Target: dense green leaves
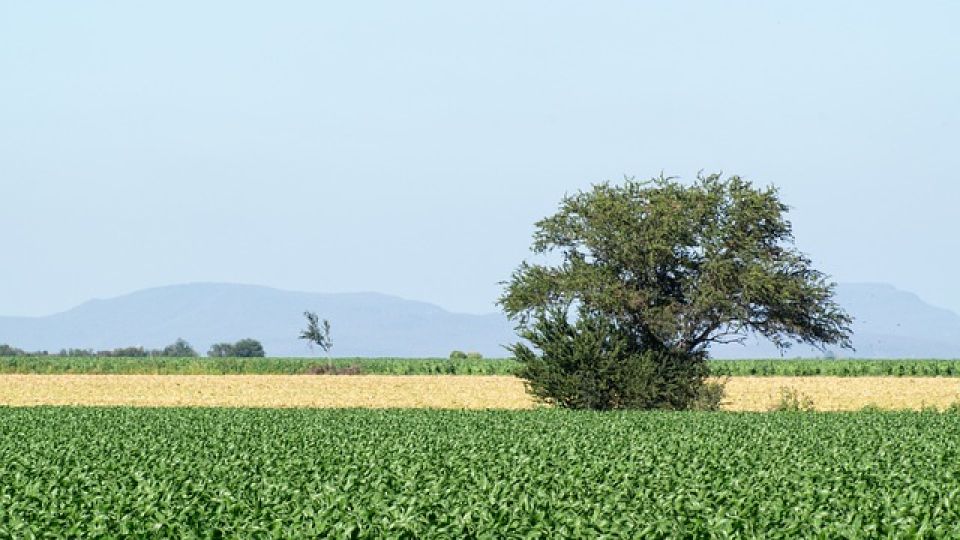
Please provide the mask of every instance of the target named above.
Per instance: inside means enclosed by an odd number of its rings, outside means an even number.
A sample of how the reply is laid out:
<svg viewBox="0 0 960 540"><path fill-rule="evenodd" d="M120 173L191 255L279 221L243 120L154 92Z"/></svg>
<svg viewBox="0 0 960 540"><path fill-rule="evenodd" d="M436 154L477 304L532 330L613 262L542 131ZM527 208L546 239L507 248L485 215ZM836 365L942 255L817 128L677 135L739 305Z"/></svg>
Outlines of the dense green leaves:
<svg viewBox="0 0 960 540"><path fill-rule="evenodd" d="M574 322L570 322L563 310L551 310L519 333L521 337L535 347L535 351L522 342L511 348L520 367L516 374L525 380L528 389L534 396L547 403L573 409L613 410L622 409L659 409L680 410L690 408L703 394L703 382L707 374L707 366L702 354L637 348L633 333L612 321L584 311Z"/></svg>
<svg viewBox="0 0 960 540"><path fill-rule="evenodd" d="M794 246L791 225L786 218L787 209L774 187L758 188L737 176L701 175L690 186L662 176L644 183L628 178L621 184L603 183L563 199L557 212L536 223L533 253L555 255L551 264L522 264L512 275L499 302L508 316L516 321L521 342L512 348L522 367L518 373L538 397L565 407L603 409L636 408L687 409L702 392L705 359L712 344L742 341L751 333L765 337L784 350L796 341L820 347L830 344L850 347L850 318L833 300L834 285Z"/></svg>
<svg viewBox="0 0 960 540"><path fill-rule="evenodd" d="M216 343L210 347L207 356L214 358L258 358L266 356L263 346L258 340L247 338L233 343Z"/></svg>
<svg viewBox="0 0 960 540"><path fill-rule="evenodd" d="M196 357L200 355L196 352L188 342L181 338L178 338L174 343L167 346L163 349L161 355L167 357L183 358L188 357Z"/></svg>
<svg viewBox="0 0 960 540"><path fill-rule="evenodd" d="M883 376L956 377L960 376L960 360L930 359L871 359L849 360L799 359L759 359L755 360L717 360L709 362L711 374L719 376L838 376L843 377L866 376Z"/></svg>
<svg viewBox="0 0 960 540"><path fill-rule="evenodd" d="M41 408L0 409L0 538L129 537L218 538L222 537L513 538L821 537L826 538L913 537L939 538L960 536L960 415L928 413L789 414L618 413L603 414L548 410L519 412Z"/></svg>
<svg viewBox="0 0 960 540"><path fill-rule="evenodd" d="M524 263L515 271L500 301L507 314L522 323L543 316L546 309L576 304L603 315L636 333L643 347L693 353L705 351L710 344L741 339L745 332L754 332L785 348L795 341L821 346L828 343L849 346L850 319L833 300L834 285L793 245L792 228L776 188L758 188L737 176L707 175L687 186L664 176L645 182L627 179L621 184L605 183L564 198L557 213L537 222L532 251L538 254L554 254L560 262L548 265Z"/></svg>

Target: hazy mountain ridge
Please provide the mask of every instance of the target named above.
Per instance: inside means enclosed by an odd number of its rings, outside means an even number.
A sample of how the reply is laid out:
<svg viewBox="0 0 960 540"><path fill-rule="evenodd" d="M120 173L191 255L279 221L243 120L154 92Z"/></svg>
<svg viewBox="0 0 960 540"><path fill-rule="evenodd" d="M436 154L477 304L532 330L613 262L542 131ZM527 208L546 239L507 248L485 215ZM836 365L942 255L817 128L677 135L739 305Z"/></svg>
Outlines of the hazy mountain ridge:
<svg viewBox="0 0 960 540"><path fill-rule="evenodd" d="M65 347L107 349L123 346L161 347L182 336L203 354L213 343L251 337L261 341L270 356L311 356L308 346L296 337L303 324L302 311L310 309L331 320L335 356L445 356L453 349L477 351L490 358L508 355L503 346L516 340L512 326L501 313L479 315L452 313L434 305L378 293L306 293L248 285L201 283L147 289L110 299L88 301L68 311L44 317L0 317L0 342L30 350L58 350ZM915 295L884 284L840 284L836 298L856 319L853 327L856 352L836 351L839 356L916 358L921 357L960 358L960 315L925 303ZM722 358L781 356L778 350L766 341L749 338L745 346L729 345L714 347L712 356ZM785 357L815 357L824 354L814 348L797 346L785 352Z"/></svg>
<svg viewBox="0 0 960 540"><path fill-rule="evenodd" d="M431 304L403 299L377 293L350 293L328 294L293 292L258 286L202 283L149 289L106 300L92 300L66 312L39 318L0 318L0 341L25 349L54 351L66 347L104 349L129 345L160 347L179 337L186 339L202 354L213 343L251 337L261 340L268 354L275 356L309 356L312 351L296 337L303 324L303 310L311 310L332 321L333 354L340 356L445 356L451 349L474 350L489 356L505 356L500 344L512 337L512 328L500 314L476 315L451 313Z"/></svg>
<svg viewBox="0 0 960 540"><path fill-rule="evenodd" d="M888 284L876 283L838 284L836 299L855 319L852 326L854 351L831 348L834 353L843 357L882 358L960 358L960 315L946 309L930 305L912 293L900 290ZM779 357L780 353L774 345L764 340L748 338L746 346L730 345L717 347L713 350L714 356L736 358ZM816 357L825 354L810 346L794 346L783 353L784 357Z"/></svg>

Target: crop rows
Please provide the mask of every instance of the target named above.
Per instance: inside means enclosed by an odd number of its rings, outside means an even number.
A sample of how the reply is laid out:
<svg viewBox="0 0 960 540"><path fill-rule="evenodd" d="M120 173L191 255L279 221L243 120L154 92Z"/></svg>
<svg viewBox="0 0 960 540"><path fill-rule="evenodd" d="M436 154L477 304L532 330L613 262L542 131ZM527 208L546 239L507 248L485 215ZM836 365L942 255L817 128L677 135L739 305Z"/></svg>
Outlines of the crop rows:
<svg viewBox="0 0 960 540"><path fill-rule="evenodd" d="M842 377L873 376L939 377L960 377L960 360L912 359L868 359L846 360L811 359L762 359L760 360L715 360L710 362L711 373L718 376L838 376Z"/></svg>
<svg viewBox="0 0 960 540"><path fill-rule="evenodd" d="M0 408L0 538L129 537L545 538L788 537L853 538L883 537L960 538L960 415L931 413L788 414L642 413L598 414L545 410L520 412L66 408Z"/></svg>
<svg viewBox="0 0 960 540"><path fill-rule="evenodd" d="M514 373L519 365L512 359L451 360L436 358L338 358L331 361L332 371L325 360L299 358L159 358L42 357L0 357L0 373L76 374L89 373L112 374L191 374L202 375L225 374L296 374L327 373L405 375L447 374L458 375L508 375ZM883 359L879 360L805 360L765 359L761 360L715 360L710 362L711 371L719 376L924 376L960 377L960 360Z"/></svg>
<svg viewBox="0 0 960 540"><path fill-rule="evenodd" d="M162 374L195 375L244 374L323 374L327 373L405 375L445 374L464 375L505 375L514 373L517 366L515 361L507 359L451 360L435 358L337 358L330 361L313 358L178 358L152 357L122 358L84 357L40 357L0 357L0 373L75 374L89 373L110 374Z"/></svg>

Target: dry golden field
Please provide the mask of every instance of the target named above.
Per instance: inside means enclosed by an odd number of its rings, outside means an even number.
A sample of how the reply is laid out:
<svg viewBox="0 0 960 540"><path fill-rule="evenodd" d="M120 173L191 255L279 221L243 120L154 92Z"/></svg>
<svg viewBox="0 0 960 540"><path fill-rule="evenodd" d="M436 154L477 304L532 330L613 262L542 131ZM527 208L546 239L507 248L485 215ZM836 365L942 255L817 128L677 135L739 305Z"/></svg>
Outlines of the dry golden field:
<svg viewBox="0 0 960 540"><path fill-rule="evenodd" d="M885 409L919 409L925 407L936 407L941 409L960 401L960 378L929 377L730 377L726 385L726 395L723 407L728 410L757 411L768 410L778 402L782 388L794 389L800 397L809 397L817 410L856 410L869 406L873 406Z"/></svg>
<svg viewBox="0 0 960 540"><path fill-rule="evenodd" d="M466 409L496 408L511 409L533 408L536 404L525 394L522 382L511 376L400 376L378 375L342 376L276 375L0 375L0 405L28 406L37 405L186 406L263 407L364 407L371 408L410 407ZM809 397L818 410L855 410L868 406L890 409L916 409L933 406L943 408L960 400L960 378L836 377L733 377L728 380L724 410L766 411L778 402L781 388L792 388L802 397Z"/></svg>
<svg viewBox="0 0 960 540"><path fill-rule="evenodd" d="M525 394L522 383L514 377L492 376L282 375L0 375L0 404L19 405L101 405L267 407L466 408L470 409L491 408L515 409L533 407L532 403Z"/></svg>

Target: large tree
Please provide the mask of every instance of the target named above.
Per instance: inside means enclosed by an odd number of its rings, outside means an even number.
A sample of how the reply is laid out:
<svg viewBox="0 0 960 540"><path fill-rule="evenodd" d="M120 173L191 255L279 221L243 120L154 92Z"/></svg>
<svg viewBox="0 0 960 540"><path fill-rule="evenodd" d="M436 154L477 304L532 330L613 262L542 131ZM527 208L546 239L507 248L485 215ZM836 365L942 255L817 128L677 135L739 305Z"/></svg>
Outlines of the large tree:
<svg viewBox="0 0 960 540"><path fill-rule="evenodd" d="M834 284L812 266L810 259L795 248L791 225L786 218L787 208L774 187L758 188L737 176L701 175L689 185L662 176L645 182L627 178L622 184L605 183L564 198L557 213L537 222L532 251L552 257L555 264L521 264L508 283L499 304L518 323L522 336L537 344L572 327L554 319L574 309L573 318L600 318L628 339L634 352L660 351L674 358L704 359L710 344L742 341L750 332L766 337L783 349L798 341L819 347L833 344L849 348L851 318L833 301ZM524 345L517 345L518 356L534 358Z"/></svg>

